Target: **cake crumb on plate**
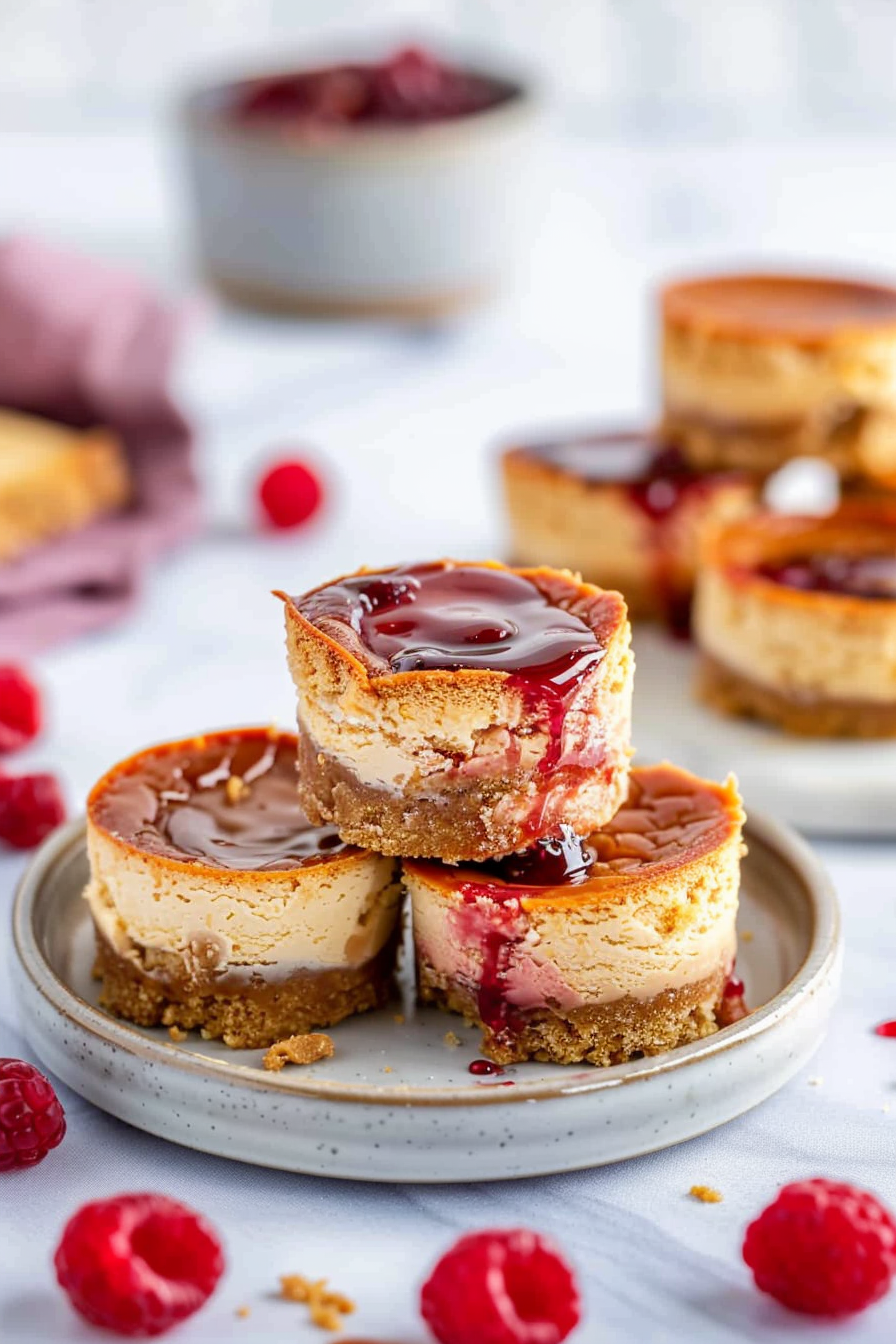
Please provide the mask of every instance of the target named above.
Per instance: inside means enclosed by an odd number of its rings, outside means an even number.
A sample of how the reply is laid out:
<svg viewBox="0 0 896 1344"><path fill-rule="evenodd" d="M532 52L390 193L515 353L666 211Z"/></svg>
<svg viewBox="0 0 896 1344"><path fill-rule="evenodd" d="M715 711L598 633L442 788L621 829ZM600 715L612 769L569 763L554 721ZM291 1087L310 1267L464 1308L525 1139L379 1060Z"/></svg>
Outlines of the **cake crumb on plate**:
<svg viewBox="0 0 896 1344"><path fill-rule="evenodd" d="M324 1033L309 1033L302 1035L295 1035L274 1043L263 1057L263 1067L269 1071L279 1071L288 1063L303 1065L312 1064L333 1056L335 1051L334 1045L331 1037Z"/></svg>

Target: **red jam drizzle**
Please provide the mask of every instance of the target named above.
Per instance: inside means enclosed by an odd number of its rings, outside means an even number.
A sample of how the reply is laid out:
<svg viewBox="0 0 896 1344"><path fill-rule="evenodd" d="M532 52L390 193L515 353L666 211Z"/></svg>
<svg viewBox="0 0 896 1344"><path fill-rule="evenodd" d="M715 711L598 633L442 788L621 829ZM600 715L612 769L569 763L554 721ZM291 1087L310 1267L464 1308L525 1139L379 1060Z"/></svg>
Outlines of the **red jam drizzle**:
<svg viewBox="0 0 896 1344"><path fill-rule="evenodd" d="M523 1016L506 1000L506 978L515 948L523 939L525 932L519 894L511 890L465 882L460 888L465 907L457 913L457 933L464 940L481 947L481 965L475 989L478 1015L484 1026L498 1042L509 1040L523 1028Z"/></svg>
<svg viewBox="0 0 896 1344"><path fill-rule="evenodd" d="M559 837L538 840L530 850L478 865L483 870L510 884L548 887L566 884L576 885L586 880L598 855L589 846L586 838L576 835L570 826L561 823Z"/></svg>
<svg viewBox="0 0 896 1344"><path fill-rule="evenodd" d="M472 1060L468 1068L469 1073L475 1076L499 1076L504 1074L504 1068L493 1061L482 1058Z"/></svg>
<svg viewBox="0 0 896 1344"><path fill-rule="evenodd" d="M684 502L706 496L713 488L712 478L693 471L677 449L646 433L617 431L529 447L524 451L580 478L587 483L614 485L624 488L629 501L642 512L654 527L652 535L654 579L660 597L666 624L674 635L688 637L690 625L690 598L672 579L666 529Z"/></svg>
<svg viewBox="0 0 896 1344"><path fill-rule="evenodd" d="M877 1025L874 1030L876 1035L886 1038L896 1038L896 1020L888 1020Z"/></svg>
<svg viewBox="0 0 896 1344"><path fill-rule="evenodd" d="M540 763L543 772L551 771L560 757L562 727L568 705L584 678L600 663L606 650L593 629L578 616L549 600L534 583L510 570L460 564L434 563L351 577L295 600L298 609L313 625L336 621L350 627L370 652L395 673L431 670L485 669L508 673L523 696L528 712L545 718L551 745Z"/></svg>
<svg viewBox="0 0 896 1344"><path fill-rule="evenodd" d="M750 1014L745 999L745 987L743 981L737 976L733 969L723 989L722 1000L716 1011L717 1026L721 1029L734 1024Z"/></svg>
<svg viewBox="0 0 896 1344"><path fill-rule="evenodd" d="M841 552L819 553L796 557L777 563L771 562L757 566L755 572L759 575L783 586L809 592L823 592L859 597L872 600L896 600L896 554L849 554Z"/></svg>
<svg viewBox="0 0 896 1344"><path fill-rule="evenodd" d="M733 973L727 981L723 991L724 998L743 998L745 993L745 987L743 981Z"/></svg>
<svg viewBox="0 0 896 1344"><path fill-rule="evenodd" d="M513 88L509 83L445 63L423 49L408 46L380 63L366 64L354 63L275 76L250 83L238 98L232 113L238 120L284 124L311 133L342 126L404 124L421 124L449 120L483 111L513 97Z"/></svg>

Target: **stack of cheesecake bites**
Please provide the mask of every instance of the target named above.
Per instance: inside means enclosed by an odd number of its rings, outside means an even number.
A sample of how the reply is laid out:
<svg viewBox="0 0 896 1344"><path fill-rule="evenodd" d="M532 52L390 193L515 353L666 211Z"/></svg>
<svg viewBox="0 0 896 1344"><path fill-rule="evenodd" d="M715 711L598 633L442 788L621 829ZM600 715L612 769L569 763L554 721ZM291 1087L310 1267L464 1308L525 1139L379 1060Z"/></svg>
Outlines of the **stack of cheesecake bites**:
<svg viewBox="0 0 896 1344"><path fill-rule="evenodd" d="M419 995L481 1028L481 1050L500 1064L530 1059L607 1065L663 1051L707 1035L742 1014L741 985L733 978L743 815L734 784L705 781L669 764L631 768L630 716L634 666L624 599L559 569L516 570L491 562L438 561L382 571L363 571L284 600L289 661L298 699L298 737L258 729L223 732L151 749L112 769L93 790L88 811L92 877L87 893L97 930L102 1000L109 1009L140 1023L219 1037L234 1047L263 1047L384 1003L390 993L403 907L410 911Z"/></svg>

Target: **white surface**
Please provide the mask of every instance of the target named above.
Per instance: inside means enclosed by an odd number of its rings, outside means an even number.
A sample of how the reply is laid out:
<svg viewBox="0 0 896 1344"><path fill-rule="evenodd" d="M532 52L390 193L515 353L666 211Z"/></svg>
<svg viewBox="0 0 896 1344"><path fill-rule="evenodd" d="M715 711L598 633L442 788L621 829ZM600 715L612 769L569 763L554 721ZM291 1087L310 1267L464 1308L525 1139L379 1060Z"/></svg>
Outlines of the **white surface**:
<svg viewBox="0 0 896 1344"><path fill-rule="evenodd" d="M215 532L153 576L138 616L114 632L43 659L37 669L46 686L51 719L46 736L22 761L60 770L75 809L108 762L152 740L244 718L290 720L292 702L273 585L301 587L350 566L451 549L468 555L498 551L491 473L483 447L511 429L637 408L652 385L646 337L646 282L668 268L741 256L828 258L853 266L896 268L896 194L889 156L879 145L832 142L808 148L790 145L691 152L574 146L564 155L528 277L513 304L441 336L280 325L229 315L197 341L182 377L201 419ZM821 1173L864 1183L896 1205L896 1043L873 1037L872 1025L895 1014L896 844L817 844L842 897L847 947L843 996L818 1059L775 1098L742 1120L667 1153L599 1171L494 1187L380 1189L263 1172L191 1153L124 1127L65 1091L70 1131L63 1147L35 1171L0 1178L0 1335L6 1344L99 1339L76 1323L53 1285L49 1258L63 1220L80 1202L105 1193L144 1188L169 1190L205 1210L226 1237L231 1269L213 1305L177 1336L186 1344L218 1344L262 1338L276 1344L320 1341L300 1310L269 1299L279 1271L326 1275L359 1299L351 1333L401 1344L422 1344L414 1293L429 1264L463 1228L527 1222L556 1236L579 1266L589 1311L580 1344L742 1344L835 1337L780 1311L756 1295L738 1255L743 1227L784 1181ZM148 141L100 135L88 140L33 136L0 139L0 226L29 224L141 264L174 285L185 269L162 157ZM246 484L260 457L281 442L304 442L319 452L334 483L332 513L305 537L277 541L232 531L248 511ZM891 1344L896 1328L895 1296L859 1320L836 1328L837 1341ZM5 974L0 977L0 1040L5 1055L26 1052L14 996ZM693 1182L717 1185L726 1200L707 1207L685 1197ZM0 857L0 900L8 904L21 859ZM242 1302L254 1307L249 1323L232 1315Z"/></svg>
<svg viewBox="0 0 896 1344"><path fill-rule="evenodd" d="M761 1103L792 1078L817 1050L836 996L842 953L839 913L826 875L798 837L756 816L748 827L738 927L749 931L737 958L751 1014L725 1031L658 1057L605 1069L530 1063L509 1067L490 1079L471 1076L467 1065L478 1056L479 1033L456 1021L452 1043L445 1033L452 1020L434 1008L416 1008L412 974L402 977L403 1020L395 1022L396 1003L331 1028L336 1055L318 1066L266 1073L261 1050L234 1051L193 1034L176 1046L163 1028L140 1030L112 1019L98 1008L98 987L91 975L96 943L83 893L89 872L83 823L74 820L38 853L16 901L14 981L24 1017L26 1038L42 1063L84 1097L119 1119L202 1152L314 1175L393 1183L489 1181L585 1169L651 1152L700 1135Z"/></svg>
<svg viewBox="0 0 896 1344"><path fill-rule="evenodd" d="M694 647L674 640L658 629L644 628L635 633L637 673L634 707L634 737L641 760L650 761L667 756L691 770L718 779L734 771L746 804L762 809L812 835L896 838L896 743L805 739L784 735L761 723L726 719L697 700L693 693L696 676L697 655Z"/></svg>

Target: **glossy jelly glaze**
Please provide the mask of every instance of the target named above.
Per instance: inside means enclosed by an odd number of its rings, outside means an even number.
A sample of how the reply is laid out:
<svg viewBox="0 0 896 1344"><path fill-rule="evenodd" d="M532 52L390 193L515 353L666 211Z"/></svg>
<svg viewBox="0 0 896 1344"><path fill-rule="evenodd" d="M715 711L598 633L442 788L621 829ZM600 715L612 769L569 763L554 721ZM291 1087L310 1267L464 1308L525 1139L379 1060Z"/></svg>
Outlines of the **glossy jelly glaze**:
<svg viewBox="0 0 896 1344"><path fill-rule="evenodd" d="M756 567L757 574L783 586L809 592L820 592L858 597L874 600L896 600L896 553L884 554L850 554L839 550L792 557L783 561L767 562Z"/></svg>
<svg viewBox="0 0 896 1344"><path fill-rule="evenodd" d="M216 868L253 871L286 870L327 860L351 849L341 841L334 826L312 827L299 806L296 790L296 740L289 735L270 735L263 729L216 734L150 749L122 764L100 781L89 798L89 810L92 823L144 852L181 861L199 860Z"/></svg>
<svg viewBox="0 0 896 1344"><path fill-rule="evenodd" d="M241 87L231 113L238 120L286 125L290 130L312 134L355 125L415 125L448 120L477 113L509 100L515 90L505 82L446 63L421 48L407 47L378 63L350 63L266 77Z"/></svg>
<svg viewBox="0 0 896 1344"><path fill-rule="evenodd" d="M599 665L606 652L599 630L551 599L528 578L507 568L435 562L352 576L292 601L305 619L327 633L351 632L378 671L395 674L434 671L482 670L505 673L520 692L528 711L546 718L551 744L540 765L549 771L557 762L565 712L584 678ZM570 584L569 599L579 597L579 590Z"/></svg>

